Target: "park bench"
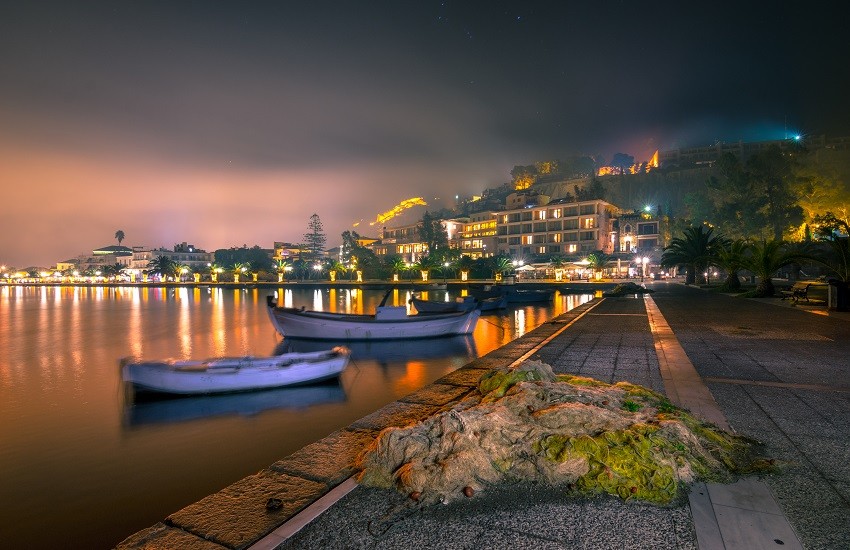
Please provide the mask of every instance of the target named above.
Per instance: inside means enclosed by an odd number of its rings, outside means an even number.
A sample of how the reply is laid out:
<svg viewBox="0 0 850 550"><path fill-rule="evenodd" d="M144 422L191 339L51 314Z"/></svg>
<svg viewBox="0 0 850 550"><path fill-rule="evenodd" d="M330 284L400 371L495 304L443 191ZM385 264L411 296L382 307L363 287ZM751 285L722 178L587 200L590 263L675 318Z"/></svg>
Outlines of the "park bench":
<svg viewBox="0 0 850 550"><path fill-rule="evenodd" d="M782 296L781 300L789 299L796 302L804 298L808 303L812 297L810 295L810 288L815 287L819 290L827 285L817 284L811 281L797 281L793 286L788 289L781 291ZM825 298L817 297L816 300L826 301Z"/></svg>
<svg viewBox="0 0 850 550"><path fill-rule="evenodd" d="M789 299L795 302L802 298L808 300L807 294L808 292L808 288L811 283L808 282L798 281L793 286L786 290L781 290L782 300Z"/></svg>

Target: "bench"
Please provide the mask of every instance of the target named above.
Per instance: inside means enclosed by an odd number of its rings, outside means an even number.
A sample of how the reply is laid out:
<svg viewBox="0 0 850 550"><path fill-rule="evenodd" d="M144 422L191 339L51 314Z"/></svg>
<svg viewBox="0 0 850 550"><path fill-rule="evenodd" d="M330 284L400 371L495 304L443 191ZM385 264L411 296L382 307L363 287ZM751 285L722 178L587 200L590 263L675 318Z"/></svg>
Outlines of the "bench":
<svg viewBox="0 0 850 550"><path fill-rule="evenodd" d="M810 282L797 281L790 289L785 290L781 290L782 300L789 299L795 302L801 299L806 299L808 302L808 289L811 284Z"/></svg>
<svg viewBox="0 0 850 550"><path fill-rule="evenodd" d="M826 292L828 285L821 283L810 281L798 281L791 287L785 290L781 290L782 300L791 299L794 303L804 298L808 304L812 299L827 302Z"/></svg>

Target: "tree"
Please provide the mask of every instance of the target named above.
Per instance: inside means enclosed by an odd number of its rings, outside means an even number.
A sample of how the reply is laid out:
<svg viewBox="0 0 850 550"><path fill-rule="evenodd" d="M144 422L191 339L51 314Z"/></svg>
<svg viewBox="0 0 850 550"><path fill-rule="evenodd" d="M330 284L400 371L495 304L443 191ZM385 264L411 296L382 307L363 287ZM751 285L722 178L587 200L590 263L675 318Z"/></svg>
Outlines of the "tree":
<svg viewBox="0 0 850 550"><path fill-rule="evenodd" d="M529 187L535 183L538 175L537 169L534 165L522 166L517 165L513 168L510 173L512 180L514 190L522 190Z"/></svg>
<svg viewBox="0 0 850 550"><path fill-rule="evenodd" d="M775 295L775 288L772 282L772 277L782 268L797 262L814 259L814 255L805 247L791 247L786 243L780 240L763 240L750 242L749 253L746 257L743 266L760 278L754 293L755 297L768 297Z"/></svg>
<svg viewBox="0 0 850 550"><path fill-rule="evenodd" d="M420 239L425 243L428 248L428 254L434 256L435 260L441 258L449 247L448 242L448 237L445 230L439 220L434 218L427 210L423 216L420 226L418 230Z"/></svg>
<svg viewBox="0 0 850 550"><path fill-rule="evenodd" d="M714 254L715 240L713 233L713 228L708 228L704 225L692 226L685 229L681 237L672 238L670 245L665 248L662 254L661 265L665 267L673 267L680 265L686 265L686 284L693 284L699 279L700 284L705 282L703 273Z"/></svg>
<svg viewBox="0 0 850 550"><path fill-rule="evenodd" d="M798 226L803 220L803 211L797 202L797 198L792 188L796 176L794 172L795 166L790 155L784 154L778 146L774 145L750 157L747 162L747 169L756 186L763 194L766 200L764 212L770 230L775 241L781 240L790 227Z"/></svg>
<svg viewBox="0 0 850 550"><path fill-rule="evenodd" d="M440 267L439 261L435 258L429 255L427 256L420 256L417 262L412 265L411 268L420 271L421 274L428 274L432 269L436 269Z"/></svg>
<svg viewBox="0 0 850 550"><path fill-rule="evenodd" d="M308 252L307 257L311 260L319 259L324 255L326 240L326 235L323 231L322 223L319 216L314 213L310 218L308 225L309 232L304 235L305 246Z"/></svg>
<svg viewBox="0 0 850 550"><path fill-rule="evenodd" d="M491 267L491 270L495 276L495 274L503 274L510 271L514 269L513 264L509 257L505 256L497 256L492 258L489 258Z"/></svg>
<svg viewBox="0 0 850 550"><path fill-rule="evenodd" d="M590 254L586 257L588 263L588 267L595 274L603 269L608 260L608 256L603 252L597 251Z"/></svg>
<svg viewBox="0 0 850 550"><path fill-rule="evenodd" d="M153 275L159 275L163 278L174 277L177 275L178 264L170 258L162 255L160 255L155 258L151 259L148 264L147 269L148 274Z"/></svg>
<svg viewBox="0 0 850 550"><path fill-rule="evenodd" d="M830 275L846 283L850 281L850 240L846 237L835 237L825 241L826 249L821 251L815 257L816 262L827 268Z"/></svg>
<svg viewBox="0 0 850 550"><path fill-rule="evenodd" d="M125 235L124 231L119 229L115 233L115 238L117 239L119 246L120 246L125 237Z"/></svg>
<svg viewBox="0 0 850 550"><path fill-rule="evenodd" d="M739 271L744 268L748 247L748 243L742 239L736 239L732 240L721 238L717 238L714 255L711 260L711 263L723 269L726 273L726 278L720 288L723 291L736 291L740 289L741 285L739 275Z"/></svg>
<svg viewBox="0 0 850 550"><path fill-rule="evenodd" d="M237 262L232 265L230 270L233 275L234 282L238 282L240 276L247 273L250 268L250 264L240 263L242 262Z"/></svg>
<svg viewBox="0 0 850 550"><path fill-rule="evenodd" d="M114 279L116 277L122 272L123 266L117 262L110 265L103 266L102 271L103 276L110 279Z"/></svg>

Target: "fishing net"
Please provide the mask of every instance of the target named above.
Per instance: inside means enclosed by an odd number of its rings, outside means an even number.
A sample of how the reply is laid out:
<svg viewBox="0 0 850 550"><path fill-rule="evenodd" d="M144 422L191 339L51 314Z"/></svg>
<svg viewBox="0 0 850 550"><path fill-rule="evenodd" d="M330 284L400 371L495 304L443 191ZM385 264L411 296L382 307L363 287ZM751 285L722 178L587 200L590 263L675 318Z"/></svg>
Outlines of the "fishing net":
<svg viewBox="0 0 850 550"><path fill-rule="evenodd" d="M608 384L589 378L554 374L549 364L528 360L516 368L491 370L479 380L477 395L410 427L385 429L358 458L360 484L395 489L421 502L448 502L499 483L526 481L568 486L570 490L584 494L608 493L628 500L632 498L664 505L676 497L681 485L696 480L728 480L735 474L752 472L771 463L754 458L752 442L696 419L686 411L672 405L664 396L643 387L627 383Z"/></svg>

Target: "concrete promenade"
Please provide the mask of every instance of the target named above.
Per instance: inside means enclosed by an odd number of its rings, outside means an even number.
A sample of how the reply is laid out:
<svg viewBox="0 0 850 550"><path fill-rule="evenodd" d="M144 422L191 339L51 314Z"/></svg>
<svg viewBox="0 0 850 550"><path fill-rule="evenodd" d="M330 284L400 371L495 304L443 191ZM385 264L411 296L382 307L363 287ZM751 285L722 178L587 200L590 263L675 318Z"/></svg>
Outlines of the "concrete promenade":
<svg viewBox="0 0 850 550"><path fill-rule="evenodd" d="M223 490L168 517L165 521L132 536L119 545L123 548L448 548L704 548L850 548L850 314L806 311L806 307L778 307L778 299L765 302L725 296L676 284L654 283L650 297L608 298L587 303L409 396ZM354 472L350 462L383 427L406 424L442 410L472 391L479 376L491 368L510 364L525 356L547 362L559 372L589 376L608 382L625 380L655 389L702 417L766 444L765 454L779 460L783 466L779 475L745 479L733 485L695 484L688 495L666 508L605 498L566 498L564 489L522 485L493 488L452 504L421 507L401 494L356 486L349 478ZM280 509L266 510L268 498L281 498Z"/></svg>

